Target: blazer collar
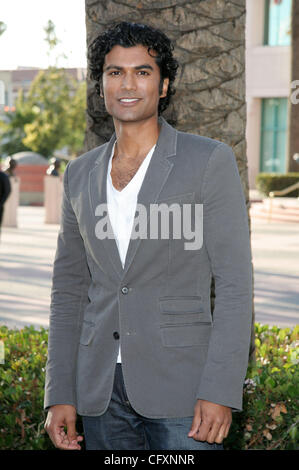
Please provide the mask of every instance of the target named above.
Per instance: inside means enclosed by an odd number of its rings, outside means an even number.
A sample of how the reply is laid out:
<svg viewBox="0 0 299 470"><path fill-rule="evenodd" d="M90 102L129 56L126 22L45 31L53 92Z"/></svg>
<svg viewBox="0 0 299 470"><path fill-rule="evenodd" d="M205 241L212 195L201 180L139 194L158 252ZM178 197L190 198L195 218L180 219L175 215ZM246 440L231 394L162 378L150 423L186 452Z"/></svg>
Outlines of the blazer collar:
<svg viewBox="0 0 299 470"><path fill-rule="evenodd" d="M159 153L161 156L166 158L170 156L174 156L176 154L177 136L177 130L170 125L162 116L158 116L158 121L161 126L159 136L156 144L155 153ZM95 160L95 164L99 164L108 155L110 157L113 146L116 140L116 132L113 132L111 137L103 154L99 155L97 159Z"/></svg>

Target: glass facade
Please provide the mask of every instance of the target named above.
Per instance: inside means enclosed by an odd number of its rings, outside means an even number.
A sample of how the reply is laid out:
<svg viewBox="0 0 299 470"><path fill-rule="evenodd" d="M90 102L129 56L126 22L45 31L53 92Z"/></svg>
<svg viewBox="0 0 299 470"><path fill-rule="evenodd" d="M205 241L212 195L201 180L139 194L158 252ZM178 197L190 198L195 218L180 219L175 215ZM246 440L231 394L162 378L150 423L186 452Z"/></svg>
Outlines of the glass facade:
<svg viewBox="0 0 299 470"><path fill-rule="evenodd" d="M289 46L291 43L291 24L292 4L292 0L266 0L265 3L266 8L265 13L265 35L264 44L271 46Z"/></svg>
<svg viewBox="0 0 299 470"><path fill-rule="evenodd" d="M262 99L261 139L260 171L265 172L284 173L286 170L286 156L287 134L288 106L288 102L287 98L272 98L268 99Z"/></svg>

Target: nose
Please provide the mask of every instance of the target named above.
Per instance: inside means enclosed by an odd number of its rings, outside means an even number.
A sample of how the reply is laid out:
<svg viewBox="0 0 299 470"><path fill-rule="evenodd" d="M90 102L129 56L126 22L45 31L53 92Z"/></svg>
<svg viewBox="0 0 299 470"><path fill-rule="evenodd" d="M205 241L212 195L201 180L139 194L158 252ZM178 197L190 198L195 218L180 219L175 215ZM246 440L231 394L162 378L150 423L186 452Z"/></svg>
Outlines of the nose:
<svg viewBox="0 0 299 470"><path fill-rule="evenodd" d="M121 88L125 90L135 90L136 88L136 81L135 77L133 73L127 73L123 74L121 85Z"/></svg>

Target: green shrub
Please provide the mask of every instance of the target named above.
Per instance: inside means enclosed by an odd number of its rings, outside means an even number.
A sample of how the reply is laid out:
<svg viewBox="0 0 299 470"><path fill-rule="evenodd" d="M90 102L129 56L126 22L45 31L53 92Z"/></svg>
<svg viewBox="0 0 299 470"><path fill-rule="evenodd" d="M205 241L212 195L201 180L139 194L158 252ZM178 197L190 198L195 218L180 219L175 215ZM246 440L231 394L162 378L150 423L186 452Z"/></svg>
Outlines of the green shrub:
<svg viewBox="0 0 299 470"><path fill-rule="evenodd" d="M256 187L261 193L267 197L269 196L270 191L282 190L294 184L299 182L299 172L293 172L284 174L270 173L259 173L256 177ZM299 187L284 196L280 197L299 197Z"/></svg>
<svg viewBox="0 0 299 470"><path fill-rule="evenodd" d="M298 349L299 327L281 329L275 326L270 328L266 325L262 325L255 323L256 341L256 363L249 366L245 383L243 398L243 413L233 413L233 421L229 435L225 442L225 449L260 449L271 450L275 449L284 450L297 449L299 436L298 429L299 414L298 403L299 378L298 363Z"/></svg>
<svg viewBox="0 0 299 470"><path fill-rule="evenodd" d="M0 338L4 343L5 356L4 364L0 365L0 448L14 450L45 449L52 448L44 431L43 393L48 334L46 329L36 330L32 327L26 327L20 330L10 330L4 326L0 327Z"/></svg>
<svg viewBox="0 0 299 470"><path fill-rule="evenodd" d="M233 421L229 436L225 441L225 449L298 449L298 387L299 383L298 360L298 347L299 327L282 329L256 323L256 363L249 366L246 381L244 386L243 413L233 413ZM43 401L46 357L47 351L48 330L44 329L36 330L32 327L26 327L20 330L11 330L4 326L0 328L0 339L4 342L5 352L4 364L0 364L0 449L22 450L55 449L43 428L45 417L43 410ZM82 435L82 424L79 417L78 430Z"/></svg>

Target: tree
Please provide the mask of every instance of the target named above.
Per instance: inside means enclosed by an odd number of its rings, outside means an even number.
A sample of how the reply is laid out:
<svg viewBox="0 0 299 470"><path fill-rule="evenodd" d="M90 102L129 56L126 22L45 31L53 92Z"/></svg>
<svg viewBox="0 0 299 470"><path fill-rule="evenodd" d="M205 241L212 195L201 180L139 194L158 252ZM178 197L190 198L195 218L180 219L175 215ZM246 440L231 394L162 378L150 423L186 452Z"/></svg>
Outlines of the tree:
<svg viewBox="0 0 299 470"><path fill-rule="evenodd" d="M52 156L53 152L67 146L70 154L77 155L83 148L86 119L85 115L86 103L86 82L78 83L69 73L66 69L51 66L47 69L40 71L32 83L26 97L21 92L16 102L16 112L6 113L5 120L0 121L1 149L2 154L10 154L24 150L31 150L42 154L47 157ZM45 29L46 37L45 39L49 46L49 50L53 51L59 41L55 33L55 26L50 19Z"/></svg>
<svg viewBox="0 0 299 470"><path fill-rule="evenodd" d="M180 130L203 135L223 141L232 147L235 153L246 200L249 210L249 194L245 135L246 123L245 78L245 22L246 0L238 0L229 3L224 0L170 0L166 2L143 0L127 0L121 4L115 0L86 0L87 43L90 44L94 37L112 24L123 20L147 23L164 31L174 41L176 58L181 65L175 85L177 90L173 103L163 114L166 120ZM111 136L113 125L111 117L107 115L104 106L95 91L94 83L88 80L87 85L87 115L86 150L101 144ZM253 359L254 343L254 316L253 314L251 356ZM212 285L212 298L214 289Z"/></svg>
<svg viewBox="0 0 299 470"><path fill-rule="evenodd" d="M46 26L45 25L44 30L46 34L45 41L47 42L50 51L54 49L60 41L56 35L55 28L55 24L51 21L53 20L48 20L48 22Z"/></svg>
<svg viewBox="0 0 299 470"><path fill-rule="evenodd" d="M85 112L85 102L86 84L76 82L65 69L59 69L54 67L44 70L40 71L32 83L26 98L21 91L16 102L16 111L7 113L5 121L0 122L1 150L2 154L10 154L24 150L30 150L40 153L46 157L52 156L54 151L68 145L70 153L76 155L83 147L85 129L86 125Z"/></svg>
<svg viewBox="0 0 299 470"><path fill-rule="evenodd" d="M72 109L73 103L77 101L80 106L82 100L77 94L77 84L64 69L57 69L55 66L40 72L33 82L28 94L26 102L26 106L31 108L34 113L34 117L33 121L25 125L24 129L26 135L23 140L23 143L34 151L38 152L47 157L52 155L55 150L61 148L67 141L71 142L73 151L76 146L74 138L68 134L76 130L76 134L81 133L84 137L84 125L82 122L82 111L84 112L84 107L80 112L77 105L75 109ZM79 122L74 122L74 110L79 111ZM81 96L83 88L79 88ZM70 128L73 123L73 129Z"/></svg>
<svg viewBox="0 0 299 470"><path fill-rule="evenodd" d="M14 112L10 111L5 114L5 120L0 120L0 153L3 155L10 155L19 152L31 149L22 142L26 135L24 129L25 125L32 122L34 118L34 112L30 107L26 106L23 91L20 89L15 105L16 110Z"/></svg>
<svg viewBox="0 0 299 470"><path fill-rule="evenodd" d="M4 22L0 21L0 36L5 32L6 28L6 24Z"/></svg>
<svg viewBox="0 0 299 470"><path fill-rule="evenodd" d="M55 52L54 51L57 46L61 41L57 37L55 29L55 24L51 21L53 20L48 20L47 24L44 28L44 30L46 34L45 41L48 45L48 50L47 54L50 62L50 58L51 52ZM55 55L55 65L57 68L59 58L66 58L68 57L64 54L57 55Z"/></svg>
<svg viewBox="0 0 299 470"><path fill-rule="evenodd" d="M68 111L66 114L66 131L64 136L61 141L61 146L67 146L69 150L70 154L76 156L83 152L85 131L86 125L86 83L85 81L78 84L74 95L69 106Z"/></svg>
<svg viewBox="0 0 299 470"><path fill-rule="evenodd" d="M288 170L292 172L295 171L299 171L299 162L296 162L293 158L294 154L299 152L299 104L294 103L290 102L289 113L289 166ZM292 5L291 47L291 81L294 82L299 80L299 2L294 0L293 0ZM292 93L295 90L291 90Z"/></svg>

